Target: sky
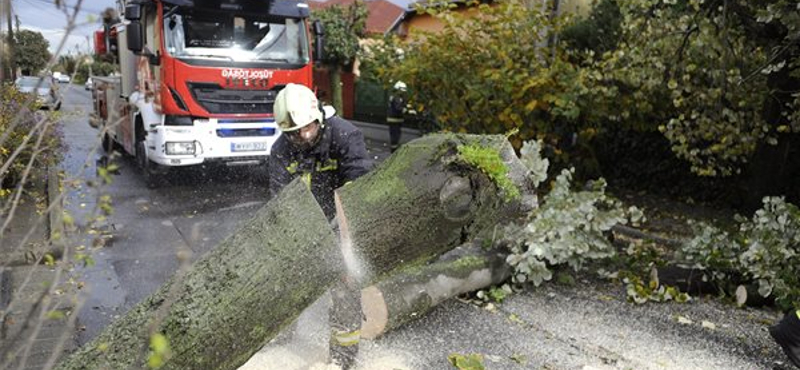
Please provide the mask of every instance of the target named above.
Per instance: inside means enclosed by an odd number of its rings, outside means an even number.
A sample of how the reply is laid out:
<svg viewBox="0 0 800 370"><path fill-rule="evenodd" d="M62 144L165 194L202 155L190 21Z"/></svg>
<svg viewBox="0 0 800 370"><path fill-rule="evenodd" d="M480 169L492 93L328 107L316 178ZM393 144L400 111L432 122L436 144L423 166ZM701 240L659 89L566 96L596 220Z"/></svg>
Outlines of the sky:
<svg viewBox="0 0 800 370"><path fill-rule="evenodd" d="M68 16L54 5L54 0L11 0L14 13L19 17L20 28L41 32L44 37L49 41L51 53L55 53L59 44L65 35L68 22ZM91 36L93 32L101 27L100 13L107 7L116 8L116 0L83 0L78 15L75 19L76 28L70 34L62 49L61 54L89 53L93 50ZM64 2L70 15L79 0L65 0ZM3 19L3 30L6 27Z"/></svg>
<svg viewBox="0 0 800 370"><path fill-rule="evenodd" d="M65 34L65 29L68 23L67 16L62 9L58 9L54 4L54 0L11 0L14 13L20 18L20 28L41 32L45 38L49 41L51 53L55 53ZM100 12L109 7L116 8L116 0L83 0L76 21L76 28L71 32L60 54L92 53L93 43L91 37L94 31L101 28ZM75 8L79 0L62 0L70 12ZM388 0L402 7L406 6L414 0ZM2 19L3 29L5 29L5 20ZM89 21L92 16L94 21Z"/></svg>

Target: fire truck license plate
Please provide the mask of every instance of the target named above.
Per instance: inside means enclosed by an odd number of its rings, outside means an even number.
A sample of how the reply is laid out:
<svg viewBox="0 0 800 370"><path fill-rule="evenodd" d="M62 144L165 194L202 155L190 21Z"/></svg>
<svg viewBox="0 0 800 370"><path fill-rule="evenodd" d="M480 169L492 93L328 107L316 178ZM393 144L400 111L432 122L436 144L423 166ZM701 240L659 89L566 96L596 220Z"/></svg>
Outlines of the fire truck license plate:
<svg viewBox="0 0 800 370"><path fill-rule="evenodd" d="M231 151L234 152L259 151L267 151L267 142L243 142L241 143L231 143Z"/></svg>

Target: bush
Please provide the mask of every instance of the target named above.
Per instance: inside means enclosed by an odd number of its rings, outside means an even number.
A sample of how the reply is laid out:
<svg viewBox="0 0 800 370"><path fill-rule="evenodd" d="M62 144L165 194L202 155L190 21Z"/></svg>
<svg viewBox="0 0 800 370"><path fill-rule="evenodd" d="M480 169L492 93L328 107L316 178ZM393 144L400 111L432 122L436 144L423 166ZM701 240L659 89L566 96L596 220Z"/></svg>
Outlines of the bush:
<svg viewBox="0 0 800 370"><path fill-rule="evenodd" d="M90 74L89 72L91 67L91 75L98 76L107 76L116 71L116 68L114 64L100 61L101 62L96 62L90 65L83 63L79 65L75 74L75 79L76 83L83 83L86 81Z"/></svg>
<svg viewBox="0 0 800 370"><path fill-rule="evenodd" d="M625 210L621 203L605 194L606 182L602 179L590 183L587 190L573 191L572 178L574 170L565 170L552 182L550 192L543 197L541 206L533 210L522 224L513 224L506 227L504 238L510 248L510 253L506 261L514 268L513 281L517 283L530 282L537 286L553 277L552 269L559 265L567 265L576 271L581 270L590 261L603 259L615 255L616 250L605 235L614 225L640 221L643 217L642 212L634 207ZM532 181L537 185L546 179L548 162L540 157L541 143L527 142L522 147L522 159L531 171Z"/></svg>
<svg viewBox="0 0 800 370"><path fill-rule="evenodd" d="M0 91L0 172L0 198L8 196L11 189L19 185L22 180L26 168L30 165L34 169L39 169L54 165L60 161L66 148L63 139L63 134L55 119L55 113L39 111L37 103L26 94L21 93L12 85L2 85ZM29 176L28 181L44 174L33 171ZM37 142L41 139L37 148Z"/></svg>
<svg viewBox="0 0 800 370"><path fill-rule="evenodd" d="M707 278L722 282L741 277L758 283L758 293L765 297L774 297L777 304L782 308L800 308L800 208L787 202L781 197L764 197L763 208L755 212L751 219L737 217L740 223L738 231L729 233L709 225L699 224L697 236L682 248L684 258L695 263L698 268L704 269Z"/></svg>

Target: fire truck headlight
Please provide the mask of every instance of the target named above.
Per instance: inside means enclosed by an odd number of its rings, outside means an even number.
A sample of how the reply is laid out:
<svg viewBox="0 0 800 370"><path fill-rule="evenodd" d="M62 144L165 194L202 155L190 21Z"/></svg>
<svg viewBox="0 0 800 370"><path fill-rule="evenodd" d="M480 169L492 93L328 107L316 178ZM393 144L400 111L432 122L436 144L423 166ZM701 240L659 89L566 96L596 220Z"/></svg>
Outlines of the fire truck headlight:
<svg viewBox="0 0 800 370"><path fill-rule="evenodd" d="M191 155L195 154L195 142L166 142L166 155Z"/></svg>

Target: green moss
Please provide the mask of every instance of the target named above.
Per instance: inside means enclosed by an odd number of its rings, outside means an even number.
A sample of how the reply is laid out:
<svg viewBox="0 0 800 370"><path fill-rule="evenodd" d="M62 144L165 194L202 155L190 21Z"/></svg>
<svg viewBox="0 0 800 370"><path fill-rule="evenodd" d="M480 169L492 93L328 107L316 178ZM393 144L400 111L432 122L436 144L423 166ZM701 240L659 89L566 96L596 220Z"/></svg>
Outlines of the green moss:
<svg viewBox="0 0 800 370"><path fill-rule="evenodd" d="M397 271L389 273L376 280L384 280L391 276L404 274L412 276L416 276L423 273L432 274L451 273L455 270L462 271L466 271L473 270L484 267L486 263L485 259L477 256L465 256L451 262L430 262L434 256L424 256L414 261L409 263Z"/></svg>
<svg viewBox="0 0 800 370"><path fill-rule="evenodd" d="M454 262L454 266L460 269L465 267L465 269L470 268L483 267L485 260L476 256L466 256L459 259Z"/></svg>
<svg viewBox="0 0 800 370"><path fill-rule="evenodd" d="M468 145L460 145L457 147L460 159L464 161L465 163L478 169L489 177L504 193L507 201L520 198L520 191L507 176L508 170L500 155L495 149L484 147L478 144L470 144Z"/></svg>
<svg viewBox="0 0 800 370"><path fill-rule="evenodd" d="M381 186L371 186L367 187L364 195L364 199L371 204L379 204L385 202L387 197L398 197L408 193L408 191L402 175L404 174L410 164L412 158L407 158L415 152L406 147L402 147L393 157L383 164L382 170L378 171L372 171L369 176L374 176L373 180L383 185Z"/></svg>

